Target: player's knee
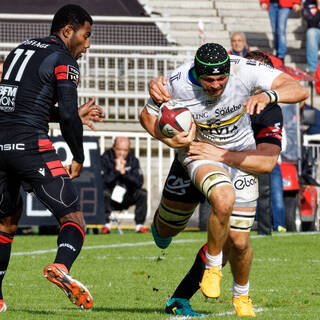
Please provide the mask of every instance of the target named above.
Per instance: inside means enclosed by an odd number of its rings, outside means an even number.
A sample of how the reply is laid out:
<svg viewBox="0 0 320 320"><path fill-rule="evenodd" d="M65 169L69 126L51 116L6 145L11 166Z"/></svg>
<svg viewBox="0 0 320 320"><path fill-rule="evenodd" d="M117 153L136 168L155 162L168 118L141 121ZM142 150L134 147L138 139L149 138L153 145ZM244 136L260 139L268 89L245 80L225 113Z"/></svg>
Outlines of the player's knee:
<svg viewBox="0 0 320 320"><path fill-rule="evenodd" d="M239 253L237 254L242 254L246 252L250 249L250 245L249 238L244 236L236 236L231 238L232 242L232 246L235 251Z"/></svg>
<svg viewBox="0 0 320 320"><path fill-rule="evenodd" d="M78 211L77 212L73 212L68 214L64 216L59 219L60 225L62 225L67 222L73 222L80 226L82 230L86 233L86 229L87 229L83 216L82 212Z"/></svg>
<svg viewBox="0 0 320 320"><path fill-rule="evenodd" d="M224 220L229 218L232 212L235 199L235 195L233 190L234 189L230 188L220 187L222 188L215 188L217 189L210 193L210 197L209 199L212 205L214 213L220 217Z"/></svg>
<svg viewBox="0 0 320 320"><path fill-rule="evenodd" d="M22 202L21 197L19 194L18 199L16 197L12 197L12 196L8 190L3 190L0 196L0 219L10 216L12 220L13 219L18 215L17 219L19 219L21 215L22 207Z"/></svg>

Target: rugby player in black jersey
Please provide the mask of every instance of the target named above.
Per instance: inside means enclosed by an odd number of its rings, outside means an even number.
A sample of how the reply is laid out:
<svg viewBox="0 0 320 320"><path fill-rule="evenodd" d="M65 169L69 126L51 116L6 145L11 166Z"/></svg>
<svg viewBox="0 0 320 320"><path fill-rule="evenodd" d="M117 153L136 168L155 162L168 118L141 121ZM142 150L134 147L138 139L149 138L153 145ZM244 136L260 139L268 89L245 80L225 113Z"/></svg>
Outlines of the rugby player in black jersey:
<svg viewBox="0 0 320 320"><path fill-rule="evenodd" d="M80 252L84 240L86 228L76 192L70 180L80 175L84 161L82 121L90 126L90 122L96 115L91 102L85 104L78 114L77 87L79 80L79 68L76 61L90 45L92 18L84 9L77 5L66 5L58 10L53 19L50 36L46 38L26 40L10 52L4 63L3 77L0 86L0 286L8 266L12 243L22 211L22 201L19 191L21 184L26 191L31 192L54 214L60 225L57 254L53 264L44 267L44 276L58 286L66 293L71 302L85 309L91 308L93 303L92 297L86 287L69 275L70 268ZM59 122L62 134L73 155L72 163L64 168L48 136L48 124L52 119ZM0 289L0 311L6 311L6 306ZM53 112L53 105L58 102L57 112Z"/></svg>
<svg viewBox="0 0 320 320"><path fill-rule="evenodd" d="M255 150L237 151L233 151L225 150L204 142L193 142L189 149L192 159L213 159L217 161L226 163L231 166L237 167L245 171L259 174L262 173L270 173L276 164L281 149L282 129L283 121L281 109L277 104L269 104L260 114L251 116L252 126L257 146ZM191 316L204 316L192 309L189 301L200 287L199 284L202 278L206 263L206 259L207 243L201 247L191 268L168 301L164 312L170 314L175 314ZM261 51L257 50L246 53L246 59L256 60L272 66L270 58ZM230 240L229 238L223 249L223 265L227 264L228 258L237 259L237 256L230 249ZM245 298L241 312L244 312L243 316L254 316L250 307L246 308ZM244 296L248 294L245 288Z"/></svg>

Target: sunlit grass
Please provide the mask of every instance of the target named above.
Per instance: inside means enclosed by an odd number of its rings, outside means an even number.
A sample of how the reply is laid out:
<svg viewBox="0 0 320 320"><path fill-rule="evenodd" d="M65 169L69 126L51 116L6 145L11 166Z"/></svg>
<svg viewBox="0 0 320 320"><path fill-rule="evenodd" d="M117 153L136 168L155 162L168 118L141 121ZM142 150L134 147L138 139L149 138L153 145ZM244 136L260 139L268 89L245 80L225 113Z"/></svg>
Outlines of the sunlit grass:
<svg viewBox="0 0 320 320"><path fill-rule="evenodd" d="M61 290L42 277L43 267L53 261L56 252L34 253L34 251L56 249L56 236L19 236L15 237L9 268L3 283L3 291L8 309L4 314L0 313L0 319L110 319L114 320L173 319L163 312L168 295L172 294L176 286L191 266L198 250L206 240L206 234L202 232L185 232L176 237L168 249L163 252L154 245L150 234L137 234L130 232L120 235L115 232L108 235L87 235L84 248L71 270L72 276L85 284L89 288L94 299L94 305L91 311L82 311L70 303ZM251 271L250 284L250 292L259 319L319 319L320 303L320 259L319 252L320 234L285 234L268 237L253 237L251 241L254 251L254 260ZM219 300L206 302L200 291L192 298L191 303L194 309L199 312L210 314L209 319L236 319L231 302L232 296L232 277L228 266L223 270L222 293Z"/></svg>

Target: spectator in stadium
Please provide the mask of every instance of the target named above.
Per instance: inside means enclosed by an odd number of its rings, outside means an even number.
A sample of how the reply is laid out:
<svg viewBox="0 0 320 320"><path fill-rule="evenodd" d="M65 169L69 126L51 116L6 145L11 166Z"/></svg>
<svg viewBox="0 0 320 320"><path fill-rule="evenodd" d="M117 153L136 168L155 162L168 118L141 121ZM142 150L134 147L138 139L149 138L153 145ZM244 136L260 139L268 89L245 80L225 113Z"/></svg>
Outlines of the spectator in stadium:
<svg viewBox="0 0 320 320"><path fill-rule="evenodd" d="M265 174L269 179L265 179L269 186L270 173L276 162L281 150L281 133L283 120L281 110L279 106L275 104L269 104L260 114L251 116L251 123L255 139L257 145L256 150L244 151L228 151L217 148L210 144L202 142L192 142L189 152L198 159L207 160L214 159L219 161L228 163L228 159L232 159L237 167L246 171L259 174L259 181L262 173L265 177ZM168 301L165 310L166 313L170 314L174 313L192 316L201 316L192 309L189 301L199 288L202 276L205 269L207 245L204 245L199 251L192 267L178 286L173 294ZM272 66L272 62L268 55L259 50L248 52L245 57ZM229 250L228 245L224 245L224 265L226 264ZM269 192L268 202L269 201L265 209L268 210L267 214L271 219L270 196ZM267 213L262 210L261 214L265 215ZM261 93L261 90L257 90L256 93ZM223 153L223 157L218 155ZM259 189L259 199L261 194Z"/></svg>
<svg viewBox="0 0 320 320"><path fill-rule="evenodd" d="M191 105L189 109L193 115L197 131L197 140L209 142L224 149L216 156L224 159L224 153L231 149L235 151L254 152L255 143L249 115L258 114L270 103L299 101L308 96L307 90L289 76L271 67L241 58L231 59L223 47L215 43L207 43L198 49L193 62L186 63L170 73L168 77L161 77L151 82L149 91L151 96L140 116L141 123L152 136L174 148L178 148L178 154L168 174L160 204L155 214L152 229L154 240L158 247L163 249L169 246L173 236L183 230L199 202L207 198L212 206L208 224L208 249L206 255L206 268L201 283L202 294L210 298L218 298L220 294L221 269L223 257L222 249L227 240L231 242L229 259L234 279L234 292L233 303L238 315L254 316L252 301L249 297L249 274L252 257L252 251L249 240L249 234L254 218L255 206L258 193L256 176L237 168L236 158L228 159L228 164L218 162L216 158L204 161L196 156L191 159L187 152L194 138L194 128L189 132L182 132L170 138L163 136L157 123L159 104L169 98L184 105ZM254 96L249 95L257 87L267 91ZM256 159L256 163L265 164ZM237 72L233 72L236 64ZM246 157L240 159L245 161Z"/></svg>
<svg viewBox="0 0 320 320"><path fill-rule="evenodd" d="M0 287L9 263L11 246L22 211L22 200L19 192L21 184L27 192L32 192L54 214L60 225L57 254L54 263L43 268L45 277L64 291L72 303L86 309L91 308L93 301L91 295L84 285L70 276L69 270L80 252L83 244L86 228L76 192L70 180L80 175L84 160L83 145L83 127L78 113L77 88L79 77L79 68L76 61L90 45L92 18L83 8L77 5L66 5L59 9L53 18L50 37L26 40L10 52L4 63L4 76L0 85L2 96L0 107L0 192L3 200L0 204ZM50 116L60 124L61 132L73 155L72 163L64 168L48 137L48 124ZM88 122L95 117L89 102L82 110L82 120ZM0 311L3 312L7 309L0 289ZM58 100L58 110L54 111L52 107ZM7 90L8 86L17 90ZM4 150L3 145L11 147Z"/></svg>
<svg viewBox="0 0 320 320"><path fill-rule="evenodd" d="M147 191L142 187L143 183L143 175L140 167L139 160L135 157L134 153L130 151L130 141L128 137L117 137L115 140L112 148L104 152L101 158L102 173L103 181L106 223L102 231L103 234L107 234L111 232L110 217L111 211L127 209L134 204L135 208L135 221L136 225L135 232L140 233L145 233L149 231L143 226L145 221L147 212Z"/></svg>
<svg viewBox="0 0 320 320"><path fill-rule="evenodd" d="M276 56L284 62L284 59L287 51L286 36L286 30L287 22L291 9L292 9L296 12L300 11L301 7L301 0L260 0L260 4L262 9L268 11L272 29L274 40L274 48L276 51Z"/></svg>
<svg viewBox="0 0 320 320"><path fill-rule="evenodd" d="M320 39L320 0L305 0L303 4L304 9L303 14L305 19L307 23L306 40L306 46L307 68L308 71L311 76L315 77L318 65L318 54Z"/></svg>
<svg viewBox="0 0 320 320"><path fill-rule="evenodd" d="M242 32L236 32L232 34L231 39L231 50L227 53L240 56L245 56L245 55L250 49L247 43L245 34Z"/></svg>

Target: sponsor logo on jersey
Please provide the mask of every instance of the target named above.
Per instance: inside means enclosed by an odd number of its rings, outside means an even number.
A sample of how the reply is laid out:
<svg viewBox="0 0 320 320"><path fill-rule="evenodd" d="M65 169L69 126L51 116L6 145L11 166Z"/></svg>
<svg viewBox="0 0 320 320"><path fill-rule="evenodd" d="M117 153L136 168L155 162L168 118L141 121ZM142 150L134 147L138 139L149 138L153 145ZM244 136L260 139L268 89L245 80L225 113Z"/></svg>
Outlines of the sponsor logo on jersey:
<svg viewBox="0 0 320 320"><path fill-rule="evenodd" d="M240 61L240 59L230 59L230 63L238 64Z"/></svg>
<svg viewBox="0 0 320 320"><path fill-rule="evenodd" d="M39 168L38 171L42 176L45 176L45 168Z"/></svg>
<svg viewBox="0 0 320 320"><path fill-rule="evenodd" d="M246 63L247 65L251 65L256 66L257 65L257 61L253 60L247 60Z"/></svg>
<svg viewBox="0 0 320 320"><path fill-rule="evenodd" d="M257 135L257 138L265 138L270 137L268 138L273 138L277 139L281 141L282 139L282 131L280 128L269 126L271 127L268 127L261 129Z"/></svg>
<svg viewBox="0 0 320 320"><path fill-rule="evenodd" d="M25 150L25 144L23 143L19 143L15 144L0 144L0 151L5 151L20 150L18 151L22 150Z"/></svg>
<svg viewBox="0 0 320 320"><path fill-rule="evenodd" d="M170 78L169 80L171 84L174 80L179 80L181 76L181 72L180 72L176 74L171 77Z"/></svg>
<svg viewBox="0 0 320 320"><path fill-rule="evenodd" d="M200 114L194 114L193 116L194 120L199 120L208 118L209 116L208 112L203 112Z"/></svg>
<svg viewBox="0 0 320 320"><path fill-rule="evenodd" d="M218 117L222 117L232 113L241 109L242 105L243 104L240 104L236 105L231 106L233 107L227 106L228 107L217 108L215 111L215 116Z"/></svg>
<svg viewBox="0 0 320 320"><path fill-rule="evenodd" d="M242 190L246 188L248 188L256 184L257 184L257 179L251 175L245 175L238 177L238 178L234 183L234 187L238 190Z"/></svg>
<svg viewBox="0 0 320 320"><path fill-rule="evenodd" d="M201 134L207 139L213 141L215 141L215 139L224 140L229 139L233 136L239 132L239 127L236 125L231 126L229 125L230 126L219 127L210 129L200 128ZM227 137L222 137L220 136L224 136L227 135Z"/></svg>
<svg viewBox="0 0 320 320"><path fill-rule="evenodd" d="M258 66L262 66L272 69L274 69L274 67L268 64L262 63L263 62L258 62Z"/></svg>
<svg viewBox="0 0 320 320"><path fill-rule="evenodd" d="M165 185L165 189L167 192L179 195L183 195L186 194L186 188L188 188L190 186L191 182L191 180L184 180L181 178L174 175L170 175L167 180L166 184Z"/></svg>
<svg viewBox="0 0 320 320"><path fill-rule="evenodd" d="M68 79L72 81L77 85L78 85L80 77L80 73L78 69L74 67L69 65L68 68L69 69L68 72Z"/></svg>
<svg viewBox="0 0 320 320"><path fill-rule="evenodd" d="M0 85L0 110L6 112L13 112L15 109L15 100L17 93L18 88L17 86L9 85Z"/></svg>
<svg viewBox="0 0 320 320"><path fill-rule="evenodd" d="M55 68L55 73L57 81L58 80L70 80L76 84L78 86L79 81L80 77L80 73L78 69L76 67L69 65L60 65Z"/></svg>

